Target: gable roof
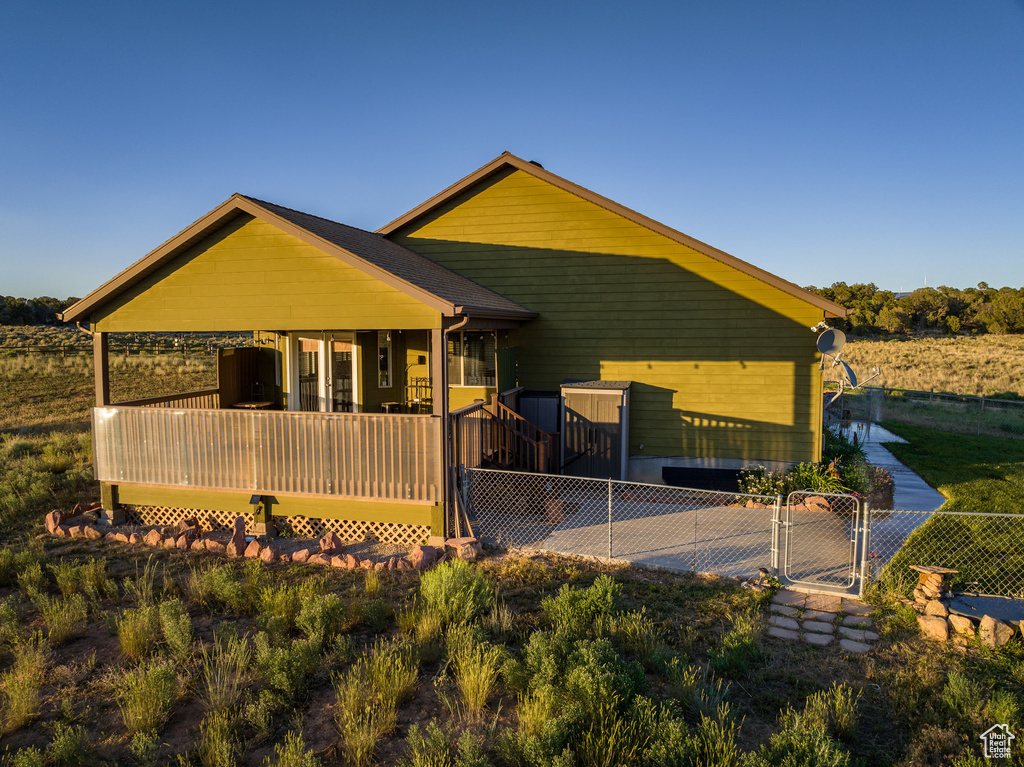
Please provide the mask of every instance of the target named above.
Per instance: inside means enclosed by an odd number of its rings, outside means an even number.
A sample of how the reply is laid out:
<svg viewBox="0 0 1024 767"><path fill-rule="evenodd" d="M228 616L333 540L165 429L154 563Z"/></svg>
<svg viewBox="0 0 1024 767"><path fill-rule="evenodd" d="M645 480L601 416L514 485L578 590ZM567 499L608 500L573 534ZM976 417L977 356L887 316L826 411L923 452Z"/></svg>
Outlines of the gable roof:
<svg viewBox="0 0 1024 767"><path fill-rule="evenodd" d="M845 317L848 311L840 305L823 298L801 287L641 214L550 172L535 163L524 160L506 151L492 161L378 230L379 234L389 236L413 221L432 212L469 188L495 174L509 168L518 169L563 190L608 210L709 257L736 269L817 307L831 317Z"/></svg>
<svg viewBox="0 0 1024 767"><path fill-rule="evenodd" d="M81 321L105 303L120 295L239 215L248 214L265 221L449 316L462 315L484 318L531 319L536 313L458 273L377 234L236 193L222 204L171 239L67 309L59 316L64 322Z"/></svg>

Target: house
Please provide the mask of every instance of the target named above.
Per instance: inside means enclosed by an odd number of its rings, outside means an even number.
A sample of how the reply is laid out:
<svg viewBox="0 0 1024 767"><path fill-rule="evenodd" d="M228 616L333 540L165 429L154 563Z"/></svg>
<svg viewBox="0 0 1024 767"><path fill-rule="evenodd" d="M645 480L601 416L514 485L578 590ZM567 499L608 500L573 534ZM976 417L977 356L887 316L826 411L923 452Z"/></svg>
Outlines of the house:
<svg viewBox="0 0 1024 767"><path fill-rule="evenodd" d="M820 459L822 382L811 326L846 313L843 308L546 171L507 152L374 234L247 196L235 195L62 314L93 333L97 406L93 413L95 461L106 507L170 516L192 509L228 516L249 512L262 525L276 517L398 540L416 539L456 527L456 466L486 464L663 482L675 468L738 468L749 462L781 464ZM255 348L221 351L216 390L112 404L107 379L111 332L245 331L254 333Z"/></svg>

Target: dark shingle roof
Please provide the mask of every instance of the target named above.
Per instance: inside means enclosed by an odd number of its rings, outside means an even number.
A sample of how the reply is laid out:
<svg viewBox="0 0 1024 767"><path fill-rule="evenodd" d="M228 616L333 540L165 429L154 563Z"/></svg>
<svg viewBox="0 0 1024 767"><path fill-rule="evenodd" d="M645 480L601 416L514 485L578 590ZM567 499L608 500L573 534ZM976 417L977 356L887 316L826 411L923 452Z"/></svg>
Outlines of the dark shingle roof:
<svg viewBox="0 0 1024 767"><path fill-rule="evenodd" d="M485 312L490 311L527 317L536 316L534 312L511 300L426 257L387 239L381 235L240 194L254 204L327 241L402 280L454 305Z"/></svg>

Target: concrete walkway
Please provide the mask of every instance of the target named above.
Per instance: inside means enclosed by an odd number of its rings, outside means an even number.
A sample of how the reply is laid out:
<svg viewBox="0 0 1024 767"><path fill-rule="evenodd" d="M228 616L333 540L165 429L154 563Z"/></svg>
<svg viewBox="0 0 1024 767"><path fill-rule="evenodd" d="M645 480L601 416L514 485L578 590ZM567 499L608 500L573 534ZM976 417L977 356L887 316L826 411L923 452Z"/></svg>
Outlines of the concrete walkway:
<svg viewBox="0 0 1024 767"><path fill-rule="evenodd" d="M888 442L907 443L904 439L875 424L862 421L853 421L848 428L839 430L841 434L852 441L854 434L864 451L869 464L882 467L892 473L895 481L894 501L893 508L897 510L912 511L935 511L946 501L944 496L926 483L919 475L897 459L883 445Z"/></svg>

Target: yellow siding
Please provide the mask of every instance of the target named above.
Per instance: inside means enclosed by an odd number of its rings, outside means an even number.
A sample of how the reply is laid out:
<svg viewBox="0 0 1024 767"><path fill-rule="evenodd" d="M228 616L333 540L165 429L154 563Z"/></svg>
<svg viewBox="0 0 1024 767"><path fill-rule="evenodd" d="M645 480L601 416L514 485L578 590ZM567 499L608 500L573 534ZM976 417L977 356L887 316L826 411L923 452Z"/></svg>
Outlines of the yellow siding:
<svg viewBox="0 0 1024 767"><path fill-rule="evenodd" d="M531 389L554 389L566 379L633 380L629 453L635 455L790 461L819 459L820 437L820 382L811 327L823 318L823 311L755 278L517 169L480 183L430 215L415 221L392 236L395 240L540 313L539 317L510 335L510 343L518 347L519 384Z"/></svg>
<svg viewBox="0 0 1024 767"><path fill-rule="evenodd" d="M244 216L229 223L90 317L96 331L219 331L394 328L421 328L440 327L440 313L398 290L257 218Z"/></svg>

